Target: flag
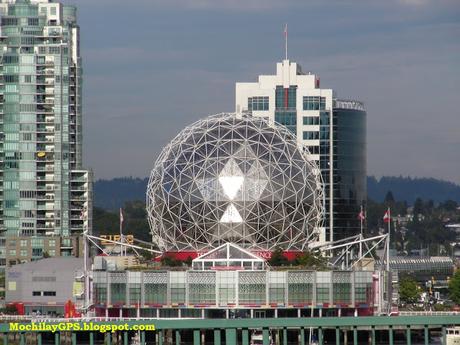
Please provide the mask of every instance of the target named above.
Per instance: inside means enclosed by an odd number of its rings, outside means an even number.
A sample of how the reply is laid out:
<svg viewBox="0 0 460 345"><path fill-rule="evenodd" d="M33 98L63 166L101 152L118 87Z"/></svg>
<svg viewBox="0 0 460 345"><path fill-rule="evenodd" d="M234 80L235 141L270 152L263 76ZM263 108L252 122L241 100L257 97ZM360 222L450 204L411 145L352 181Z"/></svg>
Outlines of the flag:
<svg viewBox="0 0 460 345"><path fill-rule="evenodd" d="M365 219L364 211L362 210L361 210L358 216L358 219L362 221L363 220Z"/></svg>
<svg viewBox="0 0 460 345"><path fill-rule="evenodd" d="M122 208L120 208L120 223L123 223L124 219L123 215Z"/></svg>
<svg viewBox="0 0 460 345"><path fill-rule="evenodd" d="M391 218L390 217L390 213L389 208L385 213L383 217L383 221L386 223L389 223Z"/></svg>

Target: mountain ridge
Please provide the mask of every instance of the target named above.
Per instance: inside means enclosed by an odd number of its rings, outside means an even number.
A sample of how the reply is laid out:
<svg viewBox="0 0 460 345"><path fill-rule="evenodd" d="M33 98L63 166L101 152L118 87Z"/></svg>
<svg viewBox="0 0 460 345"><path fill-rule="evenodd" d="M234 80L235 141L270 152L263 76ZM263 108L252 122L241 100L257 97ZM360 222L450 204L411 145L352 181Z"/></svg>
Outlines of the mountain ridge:
<svg viewBox="0 0 460 345"><path fill-rule="evenodd" d="M378 202L383 201L387 192L391 191L395 199L399 201L406 201L412 205L418 197L424 200L432 200L436 203L443 202L447 200L453 200L460 203L460 186L452 182L431 178L416 178L399 176L384 176L379 179L373 176L367 176L368 198ZM127 201L140 200L145 200L145 193L148 181L148 178L120 177L108 180L104 179L94 181L94 206L109 210L115 210L123 206Z"/></svg>

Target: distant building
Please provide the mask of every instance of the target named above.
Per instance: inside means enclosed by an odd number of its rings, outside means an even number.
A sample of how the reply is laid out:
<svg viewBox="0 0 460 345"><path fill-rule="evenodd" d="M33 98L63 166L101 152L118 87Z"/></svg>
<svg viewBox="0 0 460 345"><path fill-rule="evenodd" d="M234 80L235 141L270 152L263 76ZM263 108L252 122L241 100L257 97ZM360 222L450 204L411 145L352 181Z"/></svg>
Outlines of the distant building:
<svg viewBox="0 0 460 345"><path fill-rule="evenodd" d="M439 285L447 286L447 281L453 274L455 265L451 257L410 257L394 256L390 258L390 267L391 271L397 271L400 276L405 275L409 275L419 282L422 283L433 280L437 281Z"/></svg>
<svg viewBox="0 0 460 345"><path fill-rule="evenodd" d="M451 231L455 232L456 236L455 242L453 250L454 251L453 255L458 259L460 259L460 223L458 224L450 224L446 225L446 228Z"/></svg>
<svg viewBox="0 0 460 345"><path fill-rule="evenodd" d="M83 276L82 272L83 262L83 258L63 257L60 258L52 258L16 265L6 269L6 303L23 303L26 315L38 311L42 314L53 314L64 315L64 304L70 300L78 305L83 299Z"/></svg>
<svg viewBox="0 0 460 345"><path fill-rule="evenodd" d="M367 198L366 177L366 113L361 102L335 99L333 90L320 88L319 76L304 72L297 63L286 60L276 64L276 75L260 75L257 82L236 82L236 112L240 114L247 113L255 117L264 117L285 126L296 135L298 141L308 148L309 158L319 164L325 187L325 201L326 217L320 241L331 241L358 234L360 230L359 214L361 205L365 204Z"/></svg>
<svg viewBox="0 0 460 345"><path fill-rule="evenodd" d="M79 33L75 7L48 0L0 0L0 237L0 268L19 262L41 258L47 254L57 256L78 255L74 239L86 229L91 230L91 180L91 173L82 167L82 78ZM46 247L52 240L57 244Z"/></svg>

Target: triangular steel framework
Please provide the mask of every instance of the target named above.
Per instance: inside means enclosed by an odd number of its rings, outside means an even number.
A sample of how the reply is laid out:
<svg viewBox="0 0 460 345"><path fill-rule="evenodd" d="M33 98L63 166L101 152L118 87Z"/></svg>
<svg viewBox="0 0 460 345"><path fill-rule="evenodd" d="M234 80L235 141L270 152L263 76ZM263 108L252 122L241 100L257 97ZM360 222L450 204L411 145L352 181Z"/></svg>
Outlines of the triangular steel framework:
<svg viewBox="0 0 460 345"><path fill-rule="evenodd" d="M286 250L305 250L310 242L317 240L323 217L323 191L320 171L315 162L308 160L308 151L298 143L296 137L286 128L259 117L248 117L225 113L205 118L185 128L165 147L156 161L149 180L147 192L147 209L153 241L163 250L208 250L230 241L244 248L262 250L272 250L279 248Z"/></svg>

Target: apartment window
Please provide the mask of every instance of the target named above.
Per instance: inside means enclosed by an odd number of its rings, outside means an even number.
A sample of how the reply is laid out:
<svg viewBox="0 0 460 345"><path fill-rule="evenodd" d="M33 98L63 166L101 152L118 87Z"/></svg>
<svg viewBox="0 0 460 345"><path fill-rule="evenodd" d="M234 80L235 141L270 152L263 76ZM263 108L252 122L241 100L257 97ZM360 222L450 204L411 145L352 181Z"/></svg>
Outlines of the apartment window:
<svg viewBox="0 0 460 345"><path fill-rule="evenodd" d="M9 247L15 247L16 245L16 241L14 240L10 240L9 243Z"/></svg>
<svg viewBox="0 0 460 345"><path fill-rule="evenodd" d="M304 96L303 99L303 110L324 110L325 108L326 101L325 97L313 96Z"/></svg>
<svg viewBox="0 0 460 345"><path fill-rule="evenodd" d="M32 240L31 238L31 243L33 247L43 247L43 239L39 238L33 238Z"/></svg>
<svg viewBox="0 0 460 345"><path fill-rule="evenodd" d="M310 117L304 116L303 119L303 125L319 125L319 121L320 119L319 117L315 117L309 116Z"/></svg>
<svg viewBox="0 0 460 345"><path fill-rule="evenodd" d="M289 86L289 88L285 88L282 86L276 86L275 93L275 103L276 109L296 109L296 102L297 86L293 85L295 86Z"/></svg>
<svg viewBox="0 0 460 345"><path fill-rule="evenodd" d="M42 296L42 292L40 291L33 291L32 294L32 296Z"/></svg>
<svg viewBox="0 0 460 345"><path fill-rule="evenodd" d="M49 54L60 54L60 47L56 46L50 46L49 49Z"/></svg>
<svg viewBox="0 0 460 345"><path fill-rule="evenodd" d="M16 256L16 250L14 249L10 249L9 251L9 255L12 256Z"/></svg>
<svg viewBox="0 0 460 345"><path fill-rule="evenodd" d="M19 81L19 76L17 75L4 75L4 81L7 83L18 83Z"/></svg>
<svg viewBox="0 0 460 345"><path fill-rule="evenodd" d="M26 240L20 240L20 246L23 247L27 247L28 243L28 241Z"/></svg>
<svg viewBox="0 0 460 345"><path fill-rule="evenodd" d="M20 254L21 257L27 257L28 253L29 252L25 249L21 249Z"/></svg>
<svg viewBox="0 0 460 345"><path fill-rule="evenodd" d="M37 257L41 257L43 254L43 249L41 248L32 248L32 256Z"/></svg>
<svg viewBox="0 0 460 345"><path fill-rule="evenodd" d="M44 291L43 294L43 296L56 296L56 291Z"/></svg>
<svg viewBox="0 0 460 345"><path fill-rule="evenodd" d="M320 152L320 147L318 146L308 146L307 149L309 154L319 154Z"/></svg>
<svg viewBox="0 0 460 345"><path fill-rule="evenodd" d="M56 243L56 242L53 238L51 241L51 238L48 242L48 246L51 247L55 247Z"/></svg>
<svg viewBox="0 0 460 345"><path fill-rule="evenodd" d="M318 140L319 138L319 132L315 131L304 131L303 134L303 140Z"/></svg>
<svg viewBox="0 0 460 345"><path fill-rule="evenodd" d="M49 256L52 257L56 256L56 251L54 249L50 249L48 252Z"/></svg>
<svg viewBox="0 0 460 345"><path fill-rule="evenodd" d="M256 97L252 97L248 98L248 110L251 111L268 111L269 109L269 97L265 96L254 96Z"/></svg>
<svg viewBox="0 0 460 345"><path fill-rule="evenodd" d="M39 19L37 18L28 18L28 25L31 26L38 26L39 24Z"/></svg>
<svg viewBox="0 0 460 345"><path fill-rule="evenodd" d="M5 17L1 18L1 25L4 26L17 26L18 24L18 18L12 18Z"/></svg>

